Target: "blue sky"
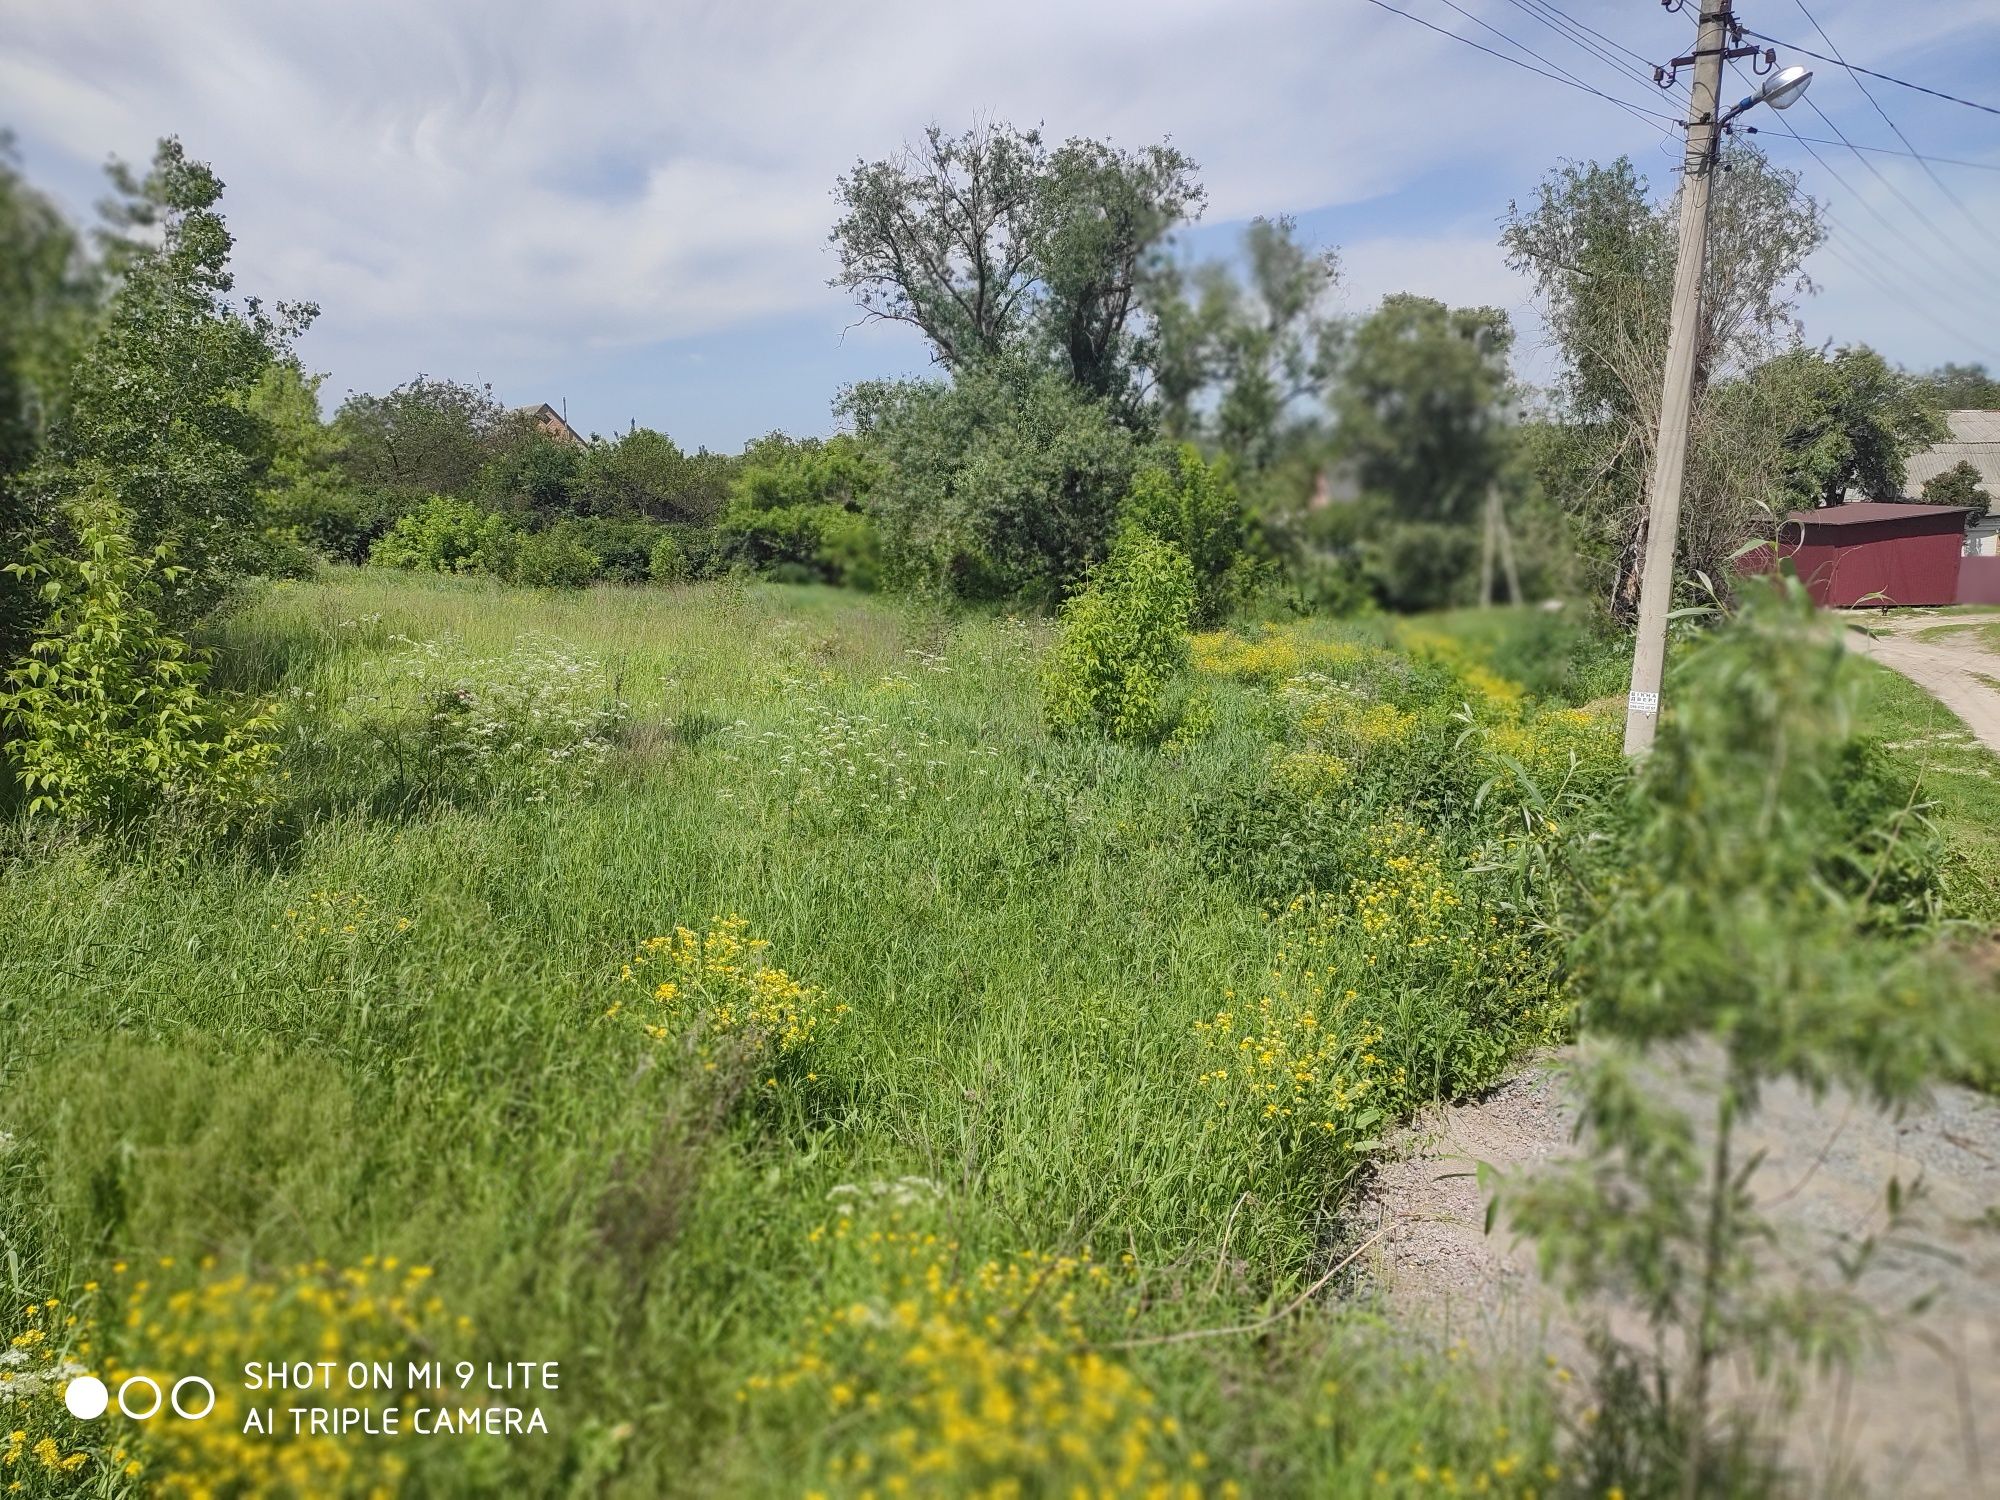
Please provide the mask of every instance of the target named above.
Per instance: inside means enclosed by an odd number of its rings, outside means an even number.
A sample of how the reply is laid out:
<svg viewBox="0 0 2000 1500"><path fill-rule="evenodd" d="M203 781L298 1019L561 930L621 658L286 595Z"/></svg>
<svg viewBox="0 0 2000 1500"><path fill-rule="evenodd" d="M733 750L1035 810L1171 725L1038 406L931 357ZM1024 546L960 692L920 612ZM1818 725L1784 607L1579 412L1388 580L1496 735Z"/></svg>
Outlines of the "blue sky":
<svg viewBox="0 0 2000 1500"><path fill-rule="evenodd" d="M243 0L44 2L0 5L0 124L15 129L28 172L81 216L98 195L106 156L144 157L157 135L174 132L224 176L243 291L319 301L324 313L300 350L333 397L425 374L489 382L509 403L564 402L578 427L610 433L635 420L688 443L732 450L763 431L826 432L841 383L926 369L924 348L902 329L853 326L853 309L827 285L833 178L858 158L886 156L934 119L952 128L993 117L1135 146L1168 135L1202 165L1211 210L1187 240L1195 253L1224 254L1251 215L1294 214L1313 242L1340 249L1343 305L1357 313L1394 289L1506 307L1522 325L1521 366L1531 379L1550 367L1526 287L1506 270L1494 240L1499 216L1557 160L1631 154L1662 192L1674 176L1658 130L1599 99L1516 70L1360 0L1027 0L1001 7L940 0L517 3L513 0L356 0L276 6ZM1871 343L1904 364L1982 360L2000 371L2000 172L1920 164L1819 146L1825 167L1777 134L1763 137L1831 208L1835 239L1810 267L1822 289L1804 308L1809 338ZM2000 92L2000 3L1959 0L1900 6L1821 0L1810 11L1851 61L1992 103ZM1624 74L1555 34L1548 0L1390 0L1401 8L1506 52L1492 27L1638 108L1670 109L1632 62ZM1875 82L1875 97L1922 152L2000 164L2000 119ZM1554 0L1558 9L1644 57L1664 59L1691 46L1694 3L1671 15L1651 0ZM1901 148L1888 123L1837 68L1816 62L1812 100L1857 143ZM1738 11L1754 29L1828 52L1797 0L1751 0ZM1785 118L1803 135L1831 138L1833 128L1802 105Z"/></svg>

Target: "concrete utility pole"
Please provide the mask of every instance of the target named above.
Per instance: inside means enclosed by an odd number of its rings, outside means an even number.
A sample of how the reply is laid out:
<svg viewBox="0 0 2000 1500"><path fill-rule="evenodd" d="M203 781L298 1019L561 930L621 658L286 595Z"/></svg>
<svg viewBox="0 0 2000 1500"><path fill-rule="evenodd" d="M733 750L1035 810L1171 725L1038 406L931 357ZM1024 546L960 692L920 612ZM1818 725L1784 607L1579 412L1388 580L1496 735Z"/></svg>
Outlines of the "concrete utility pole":
<svg viewBox="0 0 2000 1500"><path fill-rule="evenodd" d="M1703 6L1693 66L1680 210L1680 233L1655 463L1649 488L1637 633L1627 709L1624 750L1629 757L1645 756L1654 743L1658 720L1668 618L1672 605L1679 514L1701 326L1701 290L1705 270L1711 174L1716 161L1720 81L1729 39L1732 0L1698 0Z"/></svg>

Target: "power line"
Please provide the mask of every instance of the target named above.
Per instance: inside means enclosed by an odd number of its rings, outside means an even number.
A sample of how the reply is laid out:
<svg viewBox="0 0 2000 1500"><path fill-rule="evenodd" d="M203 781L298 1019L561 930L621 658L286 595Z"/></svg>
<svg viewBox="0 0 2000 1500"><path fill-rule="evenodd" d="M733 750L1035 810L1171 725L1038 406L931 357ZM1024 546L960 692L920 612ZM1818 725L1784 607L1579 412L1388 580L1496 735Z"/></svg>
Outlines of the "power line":
<svg viewBox="0 0 2000 1500"><path fill-rule="evenodd" d="M1898 260L1849 228L1845 234L1855 247L1876 258L1906 289L1899 294L1881 278L1869 275L1875 285L1934 325L1946 327L1930 310L1911 300L1907 291L1913 284L1921 286L1943 306L1957 306L1961 299L1953 286L1954 276L1929 246L1885 215L1871 200L1861 194L1814 148L1818 144L1835 145L1802 136L1780 115L1777 120L1788 136L1804 146L1816 163L1893 237L1929 260L1932 267L1945 278L1942 283L1916 282L1910 273L1914 268L1908 259ZM1801 196L1794 183L1780 178L1795 199ZM1962 329L1953 331L1955 337L1966 339ZM1731 67L1741 77L1743 70L1732 62Z"/></svg>
<svg viewBox="0 0 2000 1500"><path fill-rule="evenodd" d="M1961 258L1975 277L1994 277L1994 286L2000 286L2000 279L1989 262L1976 256L1945 231L1865 154L1852 141L1833 118L1808 95L1805 101L1819 119L1833 131L1840 144L1846 147L1879 183L1941 244ZM1885 149L1877 154L1898 154Z"/></svg>
<svg viewBox="0 0 2000 1500"><path fill-rule="evenodd" d="M1654 65L1654 60L1627 47L1612 38L1577 20L1547 0L1536 0L1542 9L1553 13L1580 31L1585 32L1637 62L1650 73Z"/></svg>
<svg viewBox="0 0 2000 1500"><path fill-rule="evenodd" d="M1943 100L1999 116L2000 107L1977 102L1917 83L1878 71L1854 65L1837 56L1829 56L1746 27L1745 33L1784 49L1824 62L1835 63L1853 74L1862 74Z"/></svg>
<svg viewBox="0 0 2000 1500"><path fill-rule="evenodd" d="M1839 66L1847 70L1855 85L1906 148L1916 155L1914 145L1854 70L1848 66L1838 47L1802 0L1795 0L1796 5L1832 51ZM1930 163L1919 156L1923 169L1941 193L1955 205L1978 234L1990 239L1990 231L1974 217L1971 211L1952 189L1939 177Z"/></svg>
<svg viewBox="0 0 2000 1500"><path fill-rule="evenodd" d="M2000 358L2000 349L1968 334L1963 324L1952 325L1910 294L1911 281L1898 273L1908 269L1850 227L1841 232L1840 240L1830 235L1818 247L1867 281L1890 300L1933 326L1956 342L1993 358ZM1793 199L1812 206L1813 200L1801 192L1795 183L1780 176L1779 180ZM1864 252L1878 263L1875 268L1846 254L1841 245L1841 238L1852 248ZM1947 297L1940 299L1957 306L1957 298ZM1830 230L1834 227L1830 218L1826 221ZM1884 265L1890 269L1885 275L1881 269Z"/></svg>
<svg viewBox="0 0 2000 1500"><path fill-rule="evenodd" d="M2000 162L1984 162L1960 158L1942 157L1853 142L1843 136L1837 140L1799 135L1794 131L1789 131L1795 140L1820 145L1835 146L1856 152L1890 156L1902 159L1912 159L1933 164L2000 172ZM1747 126L1748 133L1769 134L1756 126Z"/></svg>
<svg viewBox="0 0 2000 1500"><path fill-rule="evenodd" d="M1387 0L1367 0L1371 4L1476 50L1537 75L1585 92L1637 115L1644 115L1671 125L1681 123L1671 116L1632 105L1576 79L1538 68L1387 3Z"/></svg>
<svg viewBox="0 0 2000 1500"><path fill-rule="evenodd" d="M1369 4L1417 24L1440 35L1508 64L1594 96L1636 115L1678 126L1681 121L1656 111L1646 110L1615 97L1585 82L1572 73L1512 37L1472 15L1450 0L1443 0L1450 8L1481 26L1513 47L1546 66L1540 67L1495 49L1382 0L1368 0ZM1837 142L1802 136L1781 118L1780 122L1789 136L1803 146L1840 186L1854 197L1889 230L1892 235L1902 237L1915 249L1923 251L1929 248L1908 236L1908 231L1900 228L1880 212L1871 201L1856 192L1813 147L1817 145L1842 146L1851 151L1873 171L1877 170L1860 153L1864 151L1901 157L1913 157L1946 165L1955 165L1988 170L2000 171L2000 163L1977 162L1951 158L1924 158L1914 151L1899 151L1889 148L1860 146L1846 138L1837 125L1821 112L1821 116L1840 138ZM1953 329L1922 306L1909 301L1906 293L1899 294L1893 285L1836 251L1837 258L1858 270L1879 288L1924 318L1961 339L1966 339L1962 329ZM1858 248L1864 249L1885 264L1895 265L1900 272L1907 276L1908 267L1906 263L1899 263L1869 242L1850 232L1848 236ZM1548 0L1534 0L1535 3L1580 26ZM1642 62L1646 60L1639 54L1605 38L1613 47ZM1796 183L1786 182L1787 191L1796 197L1800 195ZM1905 200L1906 205L1921 218L1922 214ZM1755 126L1748 127L1749 133L1757 133ZM1525 10L1518 0L1510 0ZM1976 339L1965 342L1977 344ZM1601 33L1591 33L1601 37ZM1961 248L1953 244L1954 249Z"/></svg>
<svg viewBox="0 0 2000 1500"><path fill-rule="evenodd" d="M1646 70L1635 75L1630 67L1602 46L1581 34L1577 23L1553 6L1536 0L1509 0L1515 7L1568 41L1608 64L1623 77L1635 77L1651 91L1650 63L1645 64ZM1544 11L1553 12L1558 19L1552 21Z"/></svg>
<svg viewBox="0 0 2000 1500"><path fill-rule="evenodd" d="M1609 66L1615 74L1628 79L1635 77L1633 69L1594 38L1604 39L1591 28L1583 27L1547 0L1509 0L1515 7L1593 57ZM1628 49L1618 48L1641 64L1635 76L1643 92L1652 98L1657 92L1651 62ZM1685 143L1663 128L1661 150L1671 158L1678 160L1685 155ZM1680 104L1686 103L1686 86L1675 83L1666 92ZM1551 12L1559 19L1551 20L1545 12ZM1588 38L1579 32L1589 32Z"/></svg>
<svg viewBox="0 0 2000 1500"><path fill-rule="evenodd" d="M1439 0L1445 6L1536 61L1557 72L1577 86L1594 93L1599 92L1573 72L1531 48L1510 34L1494 26L1461 6L1454 0ZM1636 117L1644 119L1647 112L1614 97L1613 101ZM1673 138L1662 128L1661 135L1670 146L1674 145Z"/></svg>

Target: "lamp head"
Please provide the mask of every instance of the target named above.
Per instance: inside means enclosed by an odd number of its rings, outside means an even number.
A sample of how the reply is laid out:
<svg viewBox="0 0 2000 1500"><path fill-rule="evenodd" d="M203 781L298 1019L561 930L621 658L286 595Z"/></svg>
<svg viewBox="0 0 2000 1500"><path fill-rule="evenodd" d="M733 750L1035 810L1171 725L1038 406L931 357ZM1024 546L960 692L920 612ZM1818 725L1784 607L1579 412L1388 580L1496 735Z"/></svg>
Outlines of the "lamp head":
<svg viewBox="0 0 2000 1500"><path fill-rule="evenodd" d="M1813 75L1811 71L1801 66L1794 65L1774 73L1765 81L1757 96L1758 100L1778 110L1785 110L1805 93Z"/></svg>

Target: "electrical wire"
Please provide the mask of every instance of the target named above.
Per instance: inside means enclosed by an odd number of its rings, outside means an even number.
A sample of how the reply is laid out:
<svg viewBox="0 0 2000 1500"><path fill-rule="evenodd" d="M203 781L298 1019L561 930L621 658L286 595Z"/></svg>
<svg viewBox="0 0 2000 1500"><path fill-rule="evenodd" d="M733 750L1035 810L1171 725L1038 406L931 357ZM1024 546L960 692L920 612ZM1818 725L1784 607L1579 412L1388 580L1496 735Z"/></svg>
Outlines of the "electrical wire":
<svg viewBox="0 0 2000 1500"><path fill-rule="evenodd" d="M1554 6L1539 0L1508 0L1517 8L1545 27L1609 65L1623 77L1635 77L1651 92L1655 89L1651 76L1651 64L1644 61L1644 68L1635 74L1630 65L1615 56L1596 40L1592 40L1580 33L1586 30ZM1554 12L1556 19L1551 19L1545 12Z"/></svg>
<svg viewBox="0 0 2000 1500"><path fill-rule="evenodd" d="M1514 66L1592 95L1636 115L1650 116L1649 123L1656 119L1672 126L1681 123L1671 116L1630 104L1576 79L1536 67L1390 4L1385 0L1366 0L1372 5L1420 25L1441 35Z"/></svg>
<svg viewBox="0 0 2000 1500"><path fill-rule="evenodd" d="M1594 93L1598 91L1573 72L1526 45L1513 36L1463 8L1453 0L1438 0L1441 4L1528 56L1559 73L1577 86ZM1645 119L1649 112L1619 100L1612 100L1638 118ZM1666 129L1656 126L1669 148L1678 154L1680 148Z"/></svg>
<svg viewBox="0 0 2000 1500"><path fill-rule="evenodd" d="M1552 12L1575 28L1588 34L1639 63L1649 77L1654 64L1654 60L1627 47L1612 38L1579 21L1547 0L1535 0L1541 9Z"/></svg>
<svg viewBox="0 0 2000 1500"><path fill-rule="evenodd" d="M1745 33L1778 47L1824 62L1836 63L1852 74L1861 74L1962 106L2000 116L2000 107L1974 101L1899 77L1846 62L1844 58L1820 53L1794 43L1789 43L1747 27Z"/></svg>
<svg viewBox="0 0 2000 1500"><path fill-rule="evenodd" d="M1875 203L1857 191L1814 147L1820 144L1835 145L1799 135L1780 114L1779 123L1788 136L1803 146L1814 161L1894 238L1928 260L1941 282L1918 281L1911 275L1912 263L1908 256L1900 260L1888 254L1849 227L1843 232L1856 248L1876 258L1904 288L1900 293L1878 276L1869 276L1877 287L1922 318L1941 327L1945 326L1930 310L1913 301L1908 292L1918 286L1941 305L1954 308L1963 301L1958 277L1928 246L1882 212ZM1795 198L1799 196L1796 187L1787 181L1787 187ZM1743 70L1732 62L1729 67L1743 78ZM1966 338L1962 329L1953 331L1956 338Z"/></svg>
<svg viewBox="0 0 2000 1500"><path fill-rule="evenodd" d="M1948 234L1853 142L1834 120L1809 94L1804 101L1817 117L1832 130L1837 139L1937 242L1958 256L1976 277L1990 278L1995 288L2000 288L2000 275L1989 261L1976 256L1954 237ZM1902 154L1889 151L1885 148L1876 154Z"/></svg>
<svg viewBox="0 0 2000 1500"><path fill-rule="evenodd" d="M1819 248L1866 281L1891 302L1933 326L1956 343L1991 358L2000 359L2000 349L1968 334L1962 322L1955 325L1909 295L1911 284L1903 265L1850 227L1840 229L1837 239L1832 232ZM1810 208L1814 200L1802 193L1795 183L1780 179L1790 195ZM1844 240L1847 249L1857 250L1875 259L1875 266L1853 257L1841 246ZM1826 220L1829 232L1836 228L1830 216ZM1950 305L1957 306L1959 298L1946 298Z"/></svg>
<svg viewBox="0 0 2000 1500"><path fill-rule="evenodd" d="M1382 0L1368 0L1368 3L1510 65L1592 95L1651 122L1659 120L1676 127L1682 123L1678 119L1628 103L1593 86L1514 38L1465 11L1451 0L1442 0L1451 8L1543 65L1539 67L1481 43ZM1976 339L1968 339L1963 328L1953 327L1923 305L1911 299L1907 262L1899 262L1850 229L1842 232L1844 239L1882 264L1894 267L1896 275L1887 279L1864 263L1854 259L1828 241L1824 246L1839 261L1862 276L1880 291L1916 315L1962 342L1967 343L1994 357L2000 357L2000 350L1992 350ZM2000 164L1939 157L1924 157L1913 150L1899 151L1890 148L1861 146L1853 142L1828 118L1827 123L1840 138L1837 142L1802 136L1786 121L1779 119L1788 137L1804 147L1831 177L1895 236L1902 238L1921 252L1925 246L1887 217L1868 199L1857 192L1814 148L1819 145L1845 147L1880 177L1881 173L1860 153L1864 151L1901 157L1912 157L1942 165L1952 165L2000 171ZM1637 61L1650 67L1642 55L1576 21L1548 0L1533 0L1533 2ZM1794 181L1782 179L1790 196L1803 197ZM1526 13L1549 24L1519 0L1509 0ZM1592 52L1602 60L1613 61L1593 47ZM1906 206L1921 218L1921 213L1904 200ZM1948 298L1954 306L1959 299L1954 295ZM1579 45L1584 45L1578 37L1570 36ZM1748 128L1751 133L1759 133L1754 126ZM1894 193L1895 187L1884 180ZM1935 289L1926 287L1936 295Z"/></svg>
<svg viewBox="0 0 2000 1500"><path fill-rule="evenodd" d="M1609 66L1615 74L1628 79L1634 77L1634 69L1595 40L1580 34L1574 22L1554 7L1544 4L1542 0L1509 0L1523 13ZM1677 164L1685 158L1686 141L1663 129L1660 150ZM1637 73L1637 80L1649 97L1656 94L1657 86L1650 72L1651 64L1647 62L1645 71ZM1671 84L1665 91L1679 103L1686 105L1685 86ZM1551 20L1544 10L1554 11L1559 19Z"/></svg>
<svg viewBox="0 0 2000 1500"><path fill-rule="evenodd" d="M1848 66L1837 45L1802 0L1795 0L1796 5L1832 51L1839 66L1847 70L1852 81L1901 142L1913 155L1917 155L1914 145L1854 70ZM1990 240L1991 232L1975 218L1970 209L1936 172L1929 162L1917 156L1924 170L1938 190L1956 206L1977 234Z"/></svg>
<svg viewBox="0 0 2000 1500"><path fill-rule="evenodd" d="M2000 172L2000 162L1985 162L1966 159L1928 155L1854 142L1844 137L1838 140L1800 135L1795 132L1788 132L1797 140L1814 144L1839 147L1859 153L1867 153L1928 162L1933 164ZM1745 127L1750 133L1765 134L1770 133L1755 125Z"/></svg>

